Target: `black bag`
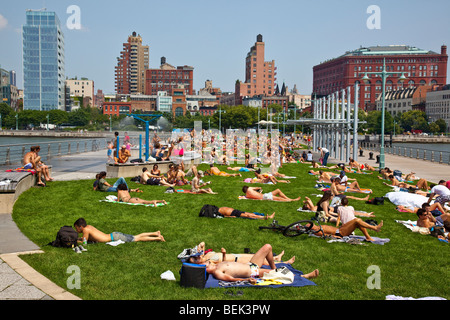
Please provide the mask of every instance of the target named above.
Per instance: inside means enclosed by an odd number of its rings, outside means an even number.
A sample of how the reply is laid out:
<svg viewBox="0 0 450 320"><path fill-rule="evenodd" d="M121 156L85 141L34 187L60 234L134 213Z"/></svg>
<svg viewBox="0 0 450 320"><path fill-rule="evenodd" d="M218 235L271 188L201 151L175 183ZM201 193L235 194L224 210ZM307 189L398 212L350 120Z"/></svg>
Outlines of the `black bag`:
<svg viewBox="0 0 450 320"><path fill-rule="evenodd" d="M367 219L366 221L365 219L365 222L373 226L377 226L378 224L379 223L375 220L371 219Z"/></svg>
<svg viewBox="0 0 450 320"><path fill-rule="evenodd" d="M366 202L366 203L371 204L380 205L384 204L384 198L382 197L376 197L367 201Z"/></svg>
<svg viewBox="0 0 450 320"><path fill-rule="evenodd" d="M68 226L64 226L62 227L61 227L56 236L56 238L53 242L49 243L52 246L57 247L68 248L72 248L76 246L77 244L78 234L72 227Z"/></svg>
<svg viewBox="0 0 450 320"><path fill-rule="evenodd" d="M217 206L211 205L204 205L201 209L199 215L199 217L206 217L215 218L219 216L223 216L219 213L219 209Z"/></svg>
<svg viewBox="0 0 450 320"><path fill-rule="evenodd" d="M131 181L140 183L141 179L141 176L136 176L130 179Z"/></svg>
<svg viewBox="0 0 450 320"><path fill-rule="evenodd" d="M135 159L130 160L130 163L143 163L143 160L139 158Z"/></svg>
<svg viewBox="0 0 450 320"><path fill-rule="evenodd" d="M438 237L440 236L445 237L444 228L445 227L438 226L434 226L430 228L430 235L434 237Z"/></svg>
<svg viewBox="0 0 450 320"><path fill-rule="evenodd" d="M204 288L205 286L208 275L206 271L206 266L197 264L187 263L183 263L180 272L180 285L183 287L189 287Z"/></svg>
<svg viewBox="0 0 450 320"><path fill-rule="evenodd" d="M400 177L401 179L402 175L402 172L399 170L395 170L394 169L393 174L395 177Z"/></svg>

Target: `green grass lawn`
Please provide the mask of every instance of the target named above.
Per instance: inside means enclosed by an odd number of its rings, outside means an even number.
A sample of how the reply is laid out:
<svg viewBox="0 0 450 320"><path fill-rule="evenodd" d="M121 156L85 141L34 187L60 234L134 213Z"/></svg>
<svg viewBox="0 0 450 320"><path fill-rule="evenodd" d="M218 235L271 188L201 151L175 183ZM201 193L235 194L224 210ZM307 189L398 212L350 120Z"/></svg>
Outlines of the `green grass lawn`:
<svg viewBox="0 0 450 320"><path fill-rule="evenodd" d="M237 200L242 193L243 179L254 175L250 172L243 173L243 177L204 177L205 181L212 181L211 187L218 195L165 194L165 187L140 185L144 192L136 195L145 199L165 199L170 205L156 208L99 202L109 194L92 191L92 180L50 183L48 188L32 188L20 196L14 207L13 218L24 234L43 249L46 253L21 256L31 266L63 288L67 289L67 280L71 275L69 266L80 267L81 288L68 290L83 299L106 300L140 299L163 300L200 300L233 299L223 293L228 288L206 289L184 288L179 285L181 263L176 257L183 249L193 247L204 240L207 247L219 252L222 246L230 253L243 253L244 248L250 248L253 253L266 243L271 243L275 253L285 250L285 258L296 256L294 267L306 273L318 268L321 276L313 280L318 286L271 288L243 288L244 294L240 299L259 300L297 300L301 299L342 300L384 300L387 295L413 297L438 296L450 299L448 261L449 245L432 237L412 232L394 220L416 220L416 215L396 211L395 206L387 201L381 206L370 205L362 201L350 200L350 205L361 211L374 211L377 221L384 220L384 227L380 233L370 235L391 239L386 245L354 245L343 243L328 243L322 239L304 236L289 238L273 231L259 230L258 226L269 225L270 221L229 218L221 219L199 218L198 213L204 204L233 207L244 211L268 213L276 212L275 219L285 225L303 219L309 219L313 214L296 211L303 202L282 203L269 201ZM106 233L117 231L132 234L160 230L167 242L147 242L127 243L114 247L104 244L91 244L86 246L88 251L78 255L70 249L54 248L45 244L51 242L62 225L71 225L81 216L88 222ZM262 185L265 192L280 188L288 197L308 196L316 202L315 176L307 174L309 164L285 164L279 171L295 178L290 184ZM374 175L349 174L349 178L357 178L361 187L374 189L374 196L383 196L391 189ZM366 284L369 277L368 268L374 265L380 269L380 289L369 289ZM161 280L159 275L170 269L175 275L176 281ZM130 188L139 186L128 179ZM207 165L201 165L200 170L207 170ZM108 179L112 184L116 179Z"/></svg>

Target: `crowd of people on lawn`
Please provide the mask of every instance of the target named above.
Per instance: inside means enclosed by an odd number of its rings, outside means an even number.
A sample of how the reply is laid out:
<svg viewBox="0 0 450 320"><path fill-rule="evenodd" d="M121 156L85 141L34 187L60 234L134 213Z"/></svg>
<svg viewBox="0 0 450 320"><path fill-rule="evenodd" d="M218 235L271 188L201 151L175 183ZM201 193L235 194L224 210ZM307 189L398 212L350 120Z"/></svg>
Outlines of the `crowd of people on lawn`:
<svg viewBox="0 0 450 320"><path fill-rule="evenodd" d="M380 232L384 223L370 223L362 218L375 218L374 212L356 211L349 201L369 201L372 190L362 188L357 179L348 177L348 174L373 174L387 185L409 193L415 193L429 197L422 207L413 209L397 208L417 214L417 225L426 228L443 228L443 233L436 235L442 240L449 241L450 217L447 205L450 201L450 181L442 180L435 185L416 177L415 173L403 174L388 168L377 169L366 163L361 164L350 157L348 164L328 165L329 151L324 147L318 147L319 160L315 162L312 150L305 150L298 153L293 150L302 147L294 135L288 135L280 138L280 168L285 163L307 163L311 165L311 169L301 172L302 178L308 174L316 176L315 187L323 193L317 202L312 201L310 197L305 197L299 210L314 212L317 223L311 228L329 237L341 238L351 236L356 229L360 230L367 241L374 241L369 232ZM279 187L272 191L264 191L265 187L254 185L259 184L277 185L281 183L287 187L290 182L288 177L278 172L277 167L271 164L269 169L265 168L263 159L254 159L247 153L244 166L229 166L229 160L237 154L236 147L233 154L225 153L220 164L225 165L227 169L220 169L211 161L208 170L202 172L195 164L186 170L184 162L171 162L166 173L162 173L158 165L159 161L171 160L172 155L182 156L184 151L182 137L163 146L156 132L151 143L151 157L157 161L150 167L143 167L140 175L132 180L142 185L162 186L170 189L188 187L185 191L194 194L217 194L210 185L211 181L202 181L208 176L227 177L242 177L242 173L250 173L254 177L239 181L240 185L233 180L242 191L242 198L254 200L285 202L301 202L301 196L289 198ZM205 244L201 243L196 247L200 253L187 258L190 262L207 264L207 271L219 279L227 281L253 281L269 270L276 268L275 263L281 260L282 254L273 256L271 245L265 244L254 254L227 254L223 247L220 253L212 251L205 253ZM74 224L76 231L81 234L80 241L84 238L94 242L106 242L120 240L125 242L140 241L166 241L160 231L149 232L136 235L130 235L118 232L105 233L86 223L81 217ZM146 200L129 194L143 192L142 188L130 188L124 178L120 178L111 185L106 179L106 172L99 172L92 187L96 191L117 193L117 201L125 203L144 204L168 204L165 200ZM126 134L123 145L117 149L117 132L107 149L108 161L119 165L127 163L131 156L129 138ZM217 213L223 217L258 219L273 219L276 214L260 214L222 206ZM52 180L38 155L39 147L32 147L31 151L24 156L24 167L33 168L48 181ZM319 275L318 269L304 276L311 279ZM262 264L268 265L271 269L261 269ZM245 147L249 146L248 137L245 142ZM310 137L303 138L310 144ZM214 155L216 151L213 147L210 152ZM293 256L287 263L295 261Z"/></svg>

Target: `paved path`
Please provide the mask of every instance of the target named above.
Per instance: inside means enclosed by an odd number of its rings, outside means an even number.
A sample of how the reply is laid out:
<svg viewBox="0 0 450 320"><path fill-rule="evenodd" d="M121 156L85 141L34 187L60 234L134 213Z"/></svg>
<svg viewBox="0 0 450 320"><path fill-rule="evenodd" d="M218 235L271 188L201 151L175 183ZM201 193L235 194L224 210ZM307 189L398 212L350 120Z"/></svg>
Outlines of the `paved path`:
<svg viewBox="0 0 450 320"><path fill-rule="evenodd" d="M20 258L20 254L42 253L37 246L26 238L16 226L10 214L0 213L0 300L11 300L15 299L22 300L62 300L66 299L75 300L79 298L57 286L34 270ZM106 170L106 150L82 154L65 156L51 159L52 175L56 181L67 180L94 179L96 173ZM446 180L450 179L450 165L390 155L386 155L385 159L387 167L400 170L404 173L415 172L418 177L424 178L431 182L437 182L442 179ZM376 158L377 152L373 156L374 160L369 160L369 154L366 150L363 157L358 157L358 162L369 164L377 168ZM339 163L339 160L331 158L328 163ZM319 159L318 154L314 152L314 158Z"/></svg>
<svg viewBox="0 0 450 320"><path fill-rule="evenodd" d="M11 213L0 213L0 300L78 300L79 298L58 286L40 274L32 268L20 258L20 254L38 254L44 252L40 248L23 235L14 222ZM101 151L60 157L51 159L50 163L52 166L52 175L56 181L69 180L94 179L96 174L101 171L105 171L106 151L101 149Z"/></svg>
<svg viewBox="0 0 450 320"><path fill-rule="evenodd" d="M450 165L446 164L440 164L437 162L426 161L419 159L412 158L395 155L385 154L385 166L393 170L400 170L403 174L407 174L411 172L415 172L416 177L425 178L428 182L437 183L441 180L450 180ZM379 153L373 151L373 160L369 160L369 152L371 151L364 150L363 157L358 157L357 161L361 164L367 163L374 167L378 167L379 163L376 163L376 157Z"/></svg>

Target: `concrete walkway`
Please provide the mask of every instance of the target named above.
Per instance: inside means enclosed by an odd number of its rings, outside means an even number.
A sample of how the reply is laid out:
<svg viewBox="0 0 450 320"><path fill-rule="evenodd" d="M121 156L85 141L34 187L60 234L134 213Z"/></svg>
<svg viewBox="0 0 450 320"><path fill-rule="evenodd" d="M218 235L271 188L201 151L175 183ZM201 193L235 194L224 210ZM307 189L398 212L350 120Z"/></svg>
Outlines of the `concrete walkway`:
<svg viewBox="0 0 450 320"><path fill-rule="evenodd" d="M0 213L0 300L79 300L79 298L59 287L33 269L20 258L20 254L37 254L42 253L39 247L26 238L16 226L10 213ZM51 159L52 175L56 181L69 180L94 179L96 174L101 171L106 171L106 150L101 150L96 152L65 156ZM450 179L450 165L397 156L386 155L386 166L393 170L398 169L404 173L415 172L418 177L426 179L430 182L437 182L442 179L446 180ZM373 160L369 160L369 152L365 150L364 155L356 160L360 163L367 163L377 168L376 157L378 153L374 153ZM342 162L337 159L330 158L328 163L337 163ZM319 158L317 153L313 152L315 160Z"/></svg>
<svg viewBox="0 0 450 320"><path fill-rule="evenodd" d="M14 222L11 213L0 213L0 300L79 300L79 298L55 284L40 274L21 259L19 255L30 254L36 254L43 253L40 248L23 235ZM52 166L52 175L55 181L90 179L95 179L95 176L98 172L106 170L106 150L66 156L51 159L50 163ZM8 168L0 168L1 171Z"/></svg>

